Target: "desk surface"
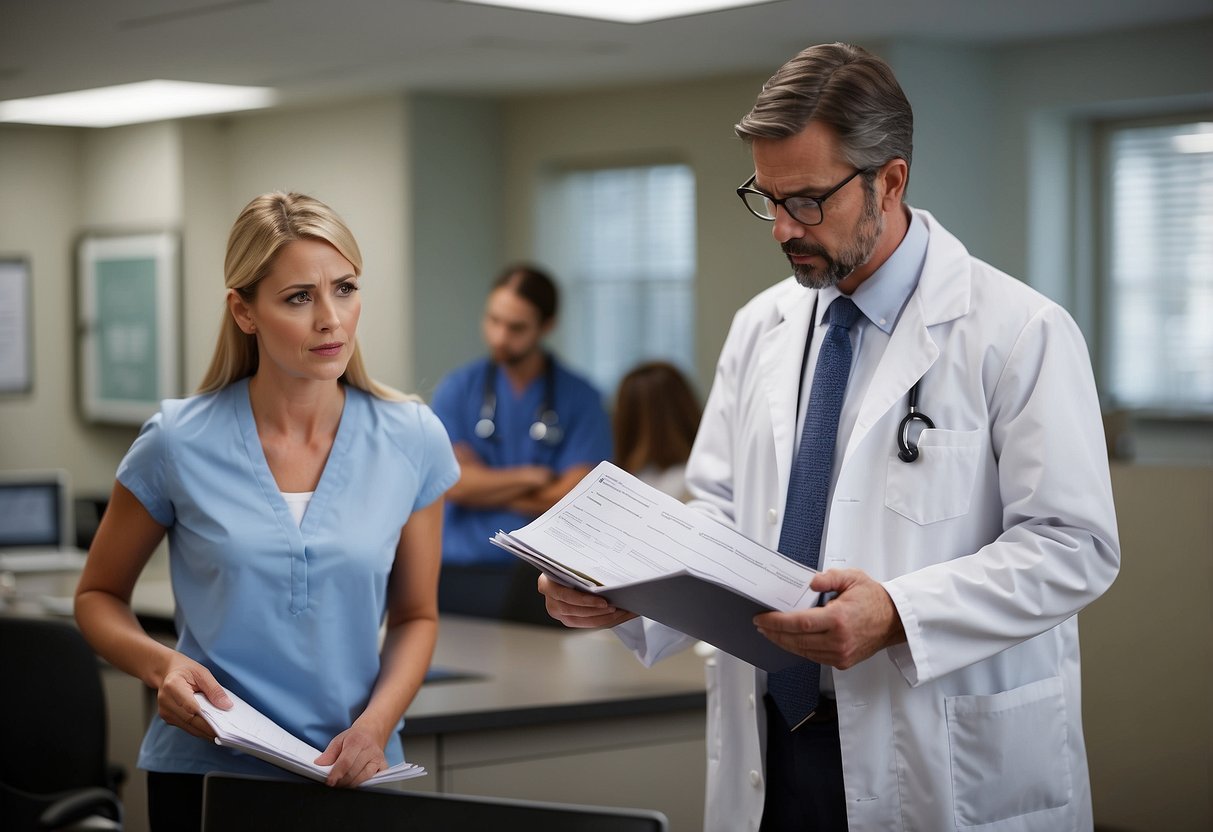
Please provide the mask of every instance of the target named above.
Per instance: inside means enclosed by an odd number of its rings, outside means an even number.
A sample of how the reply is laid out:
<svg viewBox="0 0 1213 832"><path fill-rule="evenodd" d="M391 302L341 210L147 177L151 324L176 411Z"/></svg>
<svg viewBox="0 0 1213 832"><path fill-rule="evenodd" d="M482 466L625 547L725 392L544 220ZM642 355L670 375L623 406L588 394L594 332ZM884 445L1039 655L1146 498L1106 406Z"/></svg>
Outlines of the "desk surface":
<svg viewBox="0 0 1213 832"><path fill-rule="evenodd" d="M690 649L646 669L610 632L565 630L444 614L440 622L439 638L433 661L437 679L423 686L406 714L405 735L417 735L512 727L552 722L657 713L704 707L705 700L704 659ZM70 614L70 598L78 575L62 573L37 577L21 575L19 595L6 604L11 611ZM148 619L172 619L172 591L166 576L152 572L141 577L131 602L137 614ZM57 610L47 599L68 601L66 609Z"/></svg>
<svg viewBox="0 0 1213 832"><path fill-rule="evenodd" d="M405 735L427 734L649 713L704 707L705 699L704 659L690 649L646 669L610 632L565 630L445 615L440 622L439 639L433 662L438 668L479 674L479 678L425 684L406 714Z"/></svg>

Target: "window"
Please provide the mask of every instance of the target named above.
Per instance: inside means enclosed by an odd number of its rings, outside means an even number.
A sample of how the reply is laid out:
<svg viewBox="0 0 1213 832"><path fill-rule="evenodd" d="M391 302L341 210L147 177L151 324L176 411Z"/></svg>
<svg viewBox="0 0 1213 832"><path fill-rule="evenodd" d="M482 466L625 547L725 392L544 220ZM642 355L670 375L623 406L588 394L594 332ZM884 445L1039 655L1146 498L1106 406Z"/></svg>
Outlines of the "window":
<svg viewBox="0 0 1213 832"><path fill-rule="evenodd" d="M652 166L566 171L555 178L542 198L539 246L540 260L551 264L564 289L558 334L564 357L575 367L589 376L606 395L611 395L623 374L639 361L657 358L669 360L693 375L693 324L695 257L695 183L690 167L683 165Z"/></svg>
<svg viewBox="0 0 1213 832"><path fill-rule="evenodd" d="M1116 407L1180 413L1213 413L1213 254L1213 114L1197 120L1108 124L1103 131L1104 188L1101 351L1103 359L1105 389Z"/></svg>

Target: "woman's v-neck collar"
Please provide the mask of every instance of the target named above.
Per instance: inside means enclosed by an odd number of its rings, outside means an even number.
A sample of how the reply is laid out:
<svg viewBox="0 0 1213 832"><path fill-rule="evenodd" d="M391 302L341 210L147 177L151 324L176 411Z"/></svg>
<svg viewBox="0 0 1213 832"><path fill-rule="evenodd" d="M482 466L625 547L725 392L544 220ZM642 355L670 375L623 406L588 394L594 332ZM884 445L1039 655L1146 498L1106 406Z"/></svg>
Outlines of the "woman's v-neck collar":
<svg viewBox="0 0 1213 832"><path fill-rule="evenodd" d="M292 534L299 546L323 515L334 494L340 493L342 485L347 476L346 463L353 430L352 426L357 420L352 411L362 406L362 399L355 388L344 386L345 399L335 438L301 525L296 523L268 464L258 431L249 396L249 379L245 378L233 384L233 393L243 440L254 471L267 501L280 521Z"/></svg>

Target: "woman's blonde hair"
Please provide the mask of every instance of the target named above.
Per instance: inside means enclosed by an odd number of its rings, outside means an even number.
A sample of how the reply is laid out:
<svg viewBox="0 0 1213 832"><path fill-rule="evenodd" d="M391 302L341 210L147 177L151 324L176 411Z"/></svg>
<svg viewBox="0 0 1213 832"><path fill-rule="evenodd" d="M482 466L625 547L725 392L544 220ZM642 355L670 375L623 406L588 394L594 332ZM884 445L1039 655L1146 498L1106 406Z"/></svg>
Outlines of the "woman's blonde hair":
<svg viewBox="0 0 1213 832"><path fill-rule="evenodd" d="M314 239L329 243L354 266L355 274L362 275L362 256L352 232L330 207L314 198L296 193L271 192L254 198L240 213L230 232L224 266L226 288L237 292L247 302L253 301L259 283L271 270L278 253L291 241ZM211 364L198 388L198 393L211 392L256 373L259 360L256 335L243 333L226 307ZM371 378L366 370L359 344L355 338L352 356L340 381L383 399L400 400L412 398Z"/></svg>

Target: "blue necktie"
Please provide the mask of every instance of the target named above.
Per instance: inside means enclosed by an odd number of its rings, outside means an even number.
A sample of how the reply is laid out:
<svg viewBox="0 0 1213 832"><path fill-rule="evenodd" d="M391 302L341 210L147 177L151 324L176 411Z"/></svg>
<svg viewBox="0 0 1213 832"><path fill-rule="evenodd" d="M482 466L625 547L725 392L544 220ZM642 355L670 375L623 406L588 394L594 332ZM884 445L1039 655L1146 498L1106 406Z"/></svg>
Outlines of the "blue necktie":
<svg viewBox="0 0 1213 832"><path fill-rule="evenodd" d="M849 330L861 313L850 297L840 296L829 307L824 318L829 324L817 360L799 448L791 472L779 545L780 552L815 569L818 565L839 418L852 360L852 349ZM788 725L793 730L815 711L819 696L820 664L806 660L768 676L768 690Z"/></svg>

